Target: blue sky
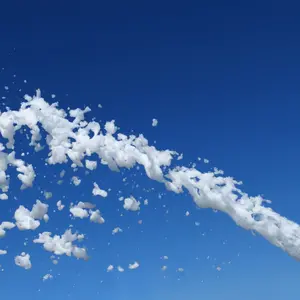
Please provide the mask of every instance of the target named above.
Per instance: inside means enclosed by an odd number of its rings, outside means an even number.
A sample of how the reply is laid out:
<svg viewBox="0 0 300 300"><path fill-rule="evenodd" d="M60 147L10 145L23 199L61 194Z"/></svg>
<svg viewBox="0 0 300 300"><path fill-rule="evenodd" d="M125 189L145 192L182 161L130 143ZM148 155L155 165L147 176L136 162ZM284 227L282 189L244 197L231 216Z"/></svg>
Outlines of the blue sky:
<svg viewBox="0 0 300 300"><path fill-rule="evenodd" d="M2 4L0 62L0 84L6 105L17 109L24 93L33 94L36 88L41 88L43 96L50 101L54 93L62 108L91 106L90 116L104 122L113 118L124 133L142 133L160 149L173 149L184 154L184 163L196 162L198 156L209 158L210 164L197 163L200 171L216 167L244 182L243 190L252 195L262 194L273 201L272 208L284 216L299 223L298 180L300 145L298 135L300 127L299 110L300 26L299 5L291 2L272 1L253 1L244 5L238 1L132 2L105 3L68 1L47 3L17 1ZM286 254L261 238L236 226L228 216L208 210L198 210L189 195L175 195L168 193L157 183L129 171L130 184L126 185L122 182L123 174L112 173L105 166L86 176L82 173L82 184L76 188L67 183L73 172L66 166L45 167L41 160L43 152L29 158L37 167L40 175L32 189L19 192L19 182L12 180L11 194L19 199L1 203L0 221L11 218L15 209L21 204L30 207L40 195L40 189L53 191L53 198L48 201L52 211L57 200L64 196L70 201L92 201L92 181L98 181L102 187L113 189L107 199L97 200L97 204L103 213L106 221L103 225L90 224L87 220L70 220L67 210L58 215L50 213L50 222L31 232L11 231L0 243L0 249L7 249L9 253L0 258L4 271L0 272L1 296L7 299L17 299L25 294L32 299L79 299L94 297L119 300L186 299L263 299L267 296L273 299L296 299L298 295L299 264ZM36 244L23 245L25 237L31 241L39 232L47 230L62 234L71 222L77 230L87 234L86 245L92 258L86 262L63 256L57 266L52 264L49 253ZM149 199L149 206L142 209L140 215L127 211L121 218L122 207L116 194L121 189L124 195L135 194ZM29 272L14 265L13 258L23 251L31 253L33 267ZM109 264L126 266L137 260L141 267L131 271L106 273ZM54 177L64 168L68 170L64 185L58 186ZM112 237L111 230L117 226L124 228L123 233ZM45 282L40 278L51 270L54 278ZM159 124L155 128L151 126L152 118L158 118ZM156 189L150 193L143 194L142 187ZM159 258L166 254L170 260L164 262ZM168 267L165 273L160 269L165 263ZM180 267L185 269L182 274L175 271ZM185 218L185 211L190 211L191 215ZM139 188L133 187L133 181L139 184ZM222 266L219 273L215 266ZM163 192L162 200L157 196Z"/></svg>

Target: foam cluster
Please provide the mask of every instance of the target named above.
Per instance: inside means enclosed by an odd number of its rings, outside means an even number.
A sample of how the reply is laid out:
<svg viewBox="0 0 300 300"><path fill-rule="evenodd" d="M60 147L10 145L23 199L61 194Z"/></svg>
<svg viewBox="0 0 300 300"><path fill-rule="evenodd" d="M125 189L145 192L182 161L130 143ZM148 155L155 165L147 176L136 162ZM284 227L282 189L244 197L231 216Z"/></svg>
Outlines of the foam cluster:
<svg viewBox="0 0 300 300"><path fill-rule="evenodd" d="M256 231L271 243L285 251L295 259L300 260L300 226L275 212L271 208L264 206L264 202L271 202L259 196L252 197L240 189L241 183L230 177L225 177L223 172L216 170L204 173L194 168L172 166L172 162L178 155L177 151L167 150L159 150L153 146L149 145L148 140L142 135L126 135L119 132L114 120L106 123L103 130L98 122L85 120L85 114L91 111L90 108L65 110L59 108L57 103L50 104L45 101L38 90L34 97L25 96L25 101L21 105L19 110L9 110L0 114L0 133L6 144L0 144L0 188L2 192L0 199L7 200L6 194L9 188L9 178L6 171L10 167L16 168L21 185L21 190L33 186L35 175L33 166L15 156L15 134L24 127L29 128L31 135L30 145L37 151L48 149L47 162L52 165L71 162L73 168L85 167L93 171L97 166L97 162L89 159L93 155L98 156L99 162L107 166L113 171L119 171L121 167L129 169L138 164L143 166L146 174L151 179L160 182L166 186L167 190L177 193L183 193L186 189L197 205L202 208L209 208L221 211L230 216L236 224L245 229ZM38 239L34 240L35 243L42 243L45 249L56 254L64 254L86 259L87 255L85 249L72 245L79 237L67 231L61 236L51 237L51 233L47 232L41 233ZM31 211L21 206L15 213L16 223L8 222L0 222L0 236L4 236L7 230L11 229L16 226L22 230L38 228L41 219L45 218L48 208L38 201ZM90 217L91 221L98 223L104 222L99 212L80 203L72 207L74 217ZM130 197L124 203L126 209L137 210L138 205L134 198ZM106 197L107 193L95 183L93 194ZM17 260L21 263L28 256L23 256ZM46 132L46 136L43 140L42 131Z"/></svg>

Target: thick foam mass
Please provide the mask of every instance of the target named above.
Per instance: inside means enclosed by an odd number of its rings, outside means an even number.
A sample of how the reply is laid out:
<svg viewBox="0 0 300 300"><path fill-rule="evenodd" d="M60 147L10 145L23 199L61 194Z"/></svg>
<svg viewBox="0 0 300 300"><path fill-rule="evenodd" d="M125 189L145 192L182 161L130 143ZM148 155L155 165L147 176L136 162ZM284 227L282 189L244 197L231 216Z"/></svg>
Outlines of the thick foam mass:
<svg viewBox="0 0 300 300"><path fill-rule="evenodd" d="M135 136L116 133L118 129L115 125L115 121L107 122L103 131L100 124L94 121L90 122L85 121L85 114L91 110L87 107L83 110L77 108L67 112L58 108L58 103L50 104L41 98L39 89L34 97L25 96L25 101L18 111L11 110L0 114L0 132L3 138L7 140L6 145L0 144L0 188L5 194L9 187L9 181L6 172L9 165L16 168L22 189L32 186L35 176L33 167L22 160L15 158L15 133L25 126L30 129L31 137L30 145L34 147L36 151L47 145L49 150L48 159L48 164L61 164L71 161L74 167L86 167L90 169L96 168L97 164L88 160L92 154L96 154L102 164L107 165L112 171L117 171L121 168L132 168L136 163L143 166L148 177L164 184L169 191L181 193L186 189L199 207L216 209L226 213L234 220L236 224L248 230L253 230L259 233L271 243L280 248L296 259L300 260L300 226L263 205L265 201L261 196L251 197L239 188L241 183L230 177L224 177L221 171L203 173L195 168L179 167L171 167L172 160L179 153L169 150L159 150L149 145L147 140L143 135ZM63 253L86 259L85 250L73 246L65 247L66 236L50 238L50 233L44 233L34 242L43 244L47 250L56 253ZM6 230L14 227L13 223L3 222L0 226L0 235L4 236ZM95 212L91 215L91 220L100 223L100 213ZM46 140L42 141L41 128L47 133ZM58 243L53 243L54 239Z"/></svg>

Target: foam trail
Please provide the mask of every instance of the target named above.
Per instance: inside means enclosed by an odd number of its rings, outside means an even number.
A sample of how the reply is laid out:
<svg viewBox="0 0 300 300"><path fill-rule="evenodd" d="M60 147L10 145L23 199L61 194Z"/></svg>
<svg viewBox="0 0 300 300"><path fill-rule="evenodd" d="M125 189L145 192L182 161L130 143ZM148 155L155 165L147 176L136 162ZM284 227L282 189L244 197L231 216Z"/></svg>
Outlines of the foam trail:
<svg viewBox="0 0 300 300"><path fill-rule="evenodd" d="M25 96L25 101L17 112L12 110L0 114L0 132L3 138L8 140L6 146L0 145L0 189L7 193L9 182L5 172L9 165L15 166L19 173L18 177L22 182L22 188L30 187L35 179L34 171L31 165L27 165L23 160L16 159L13 151L15 142L14 137L16 132L24 126L29 127L31 134L31 140L30 145L34 147L36 151L42 149L42 137L40 133L41 127L47 132L46 143L49 147L48 164L59 164L66 163L71 159L73 167L82 167L86 165L82 161L93 154L97 154L101 162L107 165L112 171L117 171L121 168L131 168L136 164L143 165L148 178L164 183L167 189L176 193L182 193L186 188L195 202L199 207L216 209L226 213L240 226L248 230L255 230L271 243L285 251L295 259L300 260L300 226L275 212L271 209L263 206L264 199L260 196L252 197L239 189L240 183L230 177L225 177L218 171L203 173L193 168L179 167L171 168L172 158L179 155L175 151L165 150L160 151L149 145L147 139L142 135L136 136L132 135L128 136L118 133L114 121L105 123L105 132L101 131L100 123L94 122L85 122L84 114L90 111L88 107L83 110L79 109L70 110L69 114L58 107L57 103L50 105L42 98L39 89L34 97Z"/></svg>

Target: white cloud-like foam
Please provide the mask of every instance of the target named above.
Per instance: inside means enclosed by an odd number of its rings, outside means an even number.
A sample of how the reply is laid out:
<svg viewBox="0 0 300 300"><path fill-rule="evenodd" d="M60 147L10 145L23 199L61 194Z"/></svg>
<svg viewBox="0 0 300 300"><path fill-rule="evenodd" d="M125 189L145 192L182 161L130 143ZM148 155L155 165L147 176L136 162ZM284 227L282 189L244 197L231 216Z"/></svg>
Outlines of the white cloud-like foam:
<svg viewBox="0 0 300 300"><path fill-rule="evenodd" d="M90 217L90 221L94 223L103 224L105 221L101 214L99 210L92 211L94 210L91 210L95 208L95 205L91 203L87 202L79 202L78 204L71 207L70 210L70 211L73 216L74 217L81 218L81 219Z"/></svg>
<svg viewBox="0 0 300 300"><path fill-rule="evenodd" d="M112 230L112 234L115 235L115 234L123 232L123 230L119 227L117 227Z"/></svg>
<svg viewBox="0 0 300 300"><path fill-rule="evenodd" d="M81 219L86 218L89 216L88 210L85 209L77 206L75 206L70 208L70 211L74 217L81 218Z"/></svg>
<svg viewBox="0 0 300 300"><path fill-rule="evenodd" d="M93 161L86 159L85 164L86 164L86 168L90 170L95 170L97 167L97 161Z"/></svg>
<svg viewBox="0 0 300 300"><path fill-rule="evenodd" d="M21 205L15 212L14 217L16 221L16 224L19 230L34 230L40 226L40 220L44 219L46 222L48 219L47 213L48 209L48 205L41 202L41 201L37 200L36 202L33 206L32 210L30 211L23 206Z"/></svg>
<svg viewBox="0 0 300 300"><path fill-rule="evenodd" d="M0 226L0 238L4 237L6 235L6 231L14 228L15 226L15 224L11 222L10 222L5 221L1 223Z"/></svg>
<svg viewBox="0 0 300 300"><path fill-rule="evenodd" d="M52 275L48 273L49 274L45 274L42 279L44 280L42 281L44 281L48 280L53 279L53 275Z"/></svg>
<svg viewBox="0 0 300 300"><path fill-rule="evenodd" d="M109 272L113 271L114 267L113 265L109 265L107 268L107 272Z"/></svg>
<svg viewBox="0 0 300 300"><path fill-rule="evenodd" d="M138 262L134 262L133 264L129 264L128 268L132 270L136 269L140 266Z"/></svg>
<svg viewBox="0 0 300 300"><path fill-rule="evenodd" d="M127 198L124 199L124 204L123 206L125 210L136 211L140 210L140 202L136 200L132 195L131 197Z"/></svg>
<svg viewBox="0 0 300 300"><path fill-rule="evenodd" d="M53 237L51 237L52 233L50 232L46 232L40 233L38 238L33 240L34 243L43 244L44 249L50 252L52 252L56 255L62 255L64 254L68 256L74 256L81 259L87 260L88 256L85 248L80 248L72 243L80 239L77 233L72 234L72 230L66 230L62 236L56 235Z"/></svg>
<svg viewBox="0 0 300 300"><path fill-rule="evenodd" d="M241 183L230 177L225 177L218 172L202 172L194 168L182 167L171 167L172 159L178 155L176 151L164 150L159 150L148 144L148 140L142 135L136 136L132 135L128 136L121 133L116 134L117 128L114 120L105 124L105 133L101 131L100 124L94 121L90 122L84 122L85 114L89 112L90 108L70 110L69 114L58 107L57 103L50 105L42 98L38 90L36 96L32 97L26 96L19 110L9 110L0 114L0 132L3 138L7 140L6 144L0 146L0 188L5 194L9 187L7 168L11 166L16 168L22 189L32 186L35 174L32 164L27 165L23 160L15 158L14 148L15 144L15 133L24 126L29 127L31 134L31 145L37 150L44 146L40 132L42 128L47 134L46 143L49 148L48 164L62 164L71 160L73 166L84 167L82 160L94 154L98 156L100 161L112 170L117 171L121 168L131 168L138 163L143 166L148 177L164 184L167 189L176 193L182 193L185 189L189 192L195 202L199 207L216 209L229 215L237 224L245 229L257 232L274 245L281 248L294 258L300 260L300 226L294 222L289 220L263 205L265 201L261 196L252 197L240 189ZM0 236L6 234L3 225L0 229ZM21 209L21 214L29 215L27 209ZM132 201L125 207L132 207ZM33 220L33 228L37 224Z"/></svg>
<svg viewBox="0 0 300 300"><path fill-rule="evenodd" d="M158 125L158 120L154 118L153 120L152 118L152 126L155 127Z"/></svg>
<svg viewBox="0 0 300 300"><path fill-rule="evenodd" d="M118 265L117 270L122 273L125 271L124 268L123 269L120 265L119 267Z"/></svg>
<svg viewBox="0 0 300 300"><path fill-rule="evenodd" d="M27 270L31 269L32 265L30 259L30 255L23 252L22 254L21 252L21 255L15 257L15 264L18 266L23 268Z"/></svg>
<svg viewBox="0 0 300 300"><path fill-rule="evenodd" d="M8 198L7 194L3 193L1 194L0 195L0 200L8 200Z"/></svg>
<svg viewBox="0 0 300 300"><path fill-rule="evenodd" d="M94 211L90 211L90 221L94 223L102 224L106 221L104 219L101 215L100 211L98 210Z"/></svg>
<svg viewBox="0 0 300 300"><path fill-rule="evenodd" d="M94 182L93 184L94 186L92 193L95 196L107 197L108 193L104 190L99 187L97 183Z"/></svg>
<svg viewBox="0 0 300 300"><path fill-rule="evenodd" d="M63 205L61 200L60 199L57 203L57 209L60 211L64 209L65 205Z"/></svg>
<svg viewBox="0 0 300 300"><path fill-rule="evenodd" d="M82 180L77 177L78 176L73 176L71 180L72 180L72 183L76 186L80 185L81 181Z"/></svg>

